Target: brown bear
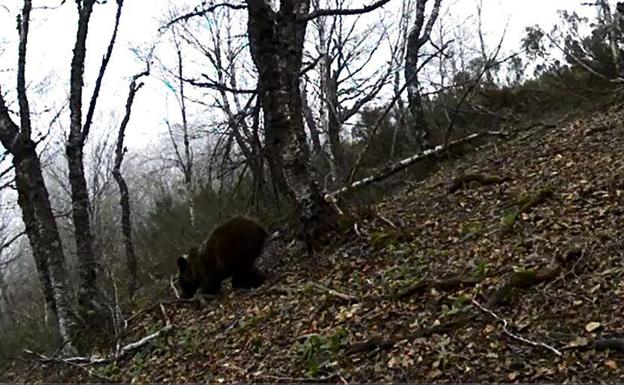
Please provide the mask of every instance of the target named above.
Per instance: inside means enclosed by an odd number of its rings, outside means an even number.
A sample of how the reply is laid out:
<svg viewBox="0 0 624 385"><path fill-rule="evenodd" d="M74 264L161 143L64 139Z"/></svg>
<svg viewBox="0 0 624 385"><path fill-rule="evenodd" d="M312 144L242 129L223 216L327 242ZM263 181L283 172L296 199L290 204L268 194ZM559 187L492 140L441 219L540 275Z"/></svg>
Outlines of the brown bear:
<svg viewBox="0 0 624 385"><path fill-rule="evenodd" d="M255 260L260 256L268 235L264 228L254 221L244 217L235 217L214 229L208 238L198 247L191 248L187 254L178 258L177 263L179 270L179 282L182 298L191 298L199 288L202 294L217 294L220 290L222 281L231 276L233 288L252 288L260 286L265 279L255 265Z"/></svg>

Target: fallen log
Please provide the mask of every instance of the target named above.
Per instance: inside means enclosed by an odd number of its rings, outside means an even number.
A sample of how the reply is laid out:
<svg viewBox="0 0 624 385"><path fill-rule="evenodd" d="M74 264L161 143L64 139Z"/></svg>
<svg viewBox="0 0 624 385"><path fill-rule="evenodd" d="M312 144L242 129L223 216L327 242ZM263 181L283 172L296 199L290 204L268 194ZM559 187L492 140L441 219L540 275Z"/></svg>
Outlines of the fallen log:
<svg viewBox="0 0 624 385"><path fill-rule="evenodd" d="M449 142L445 145L439 145L432 149L427 150L404 159L396 163L390 165L379 170L372 175L354 182L342 188L325 195L323 199L332 204L338 196L361 187L365 186L384 179L408 167L418 161L440 154L454 146L464 144L481 137L491 136L506 137L507 133L499 131L488 131L477 133Z"/></svg>

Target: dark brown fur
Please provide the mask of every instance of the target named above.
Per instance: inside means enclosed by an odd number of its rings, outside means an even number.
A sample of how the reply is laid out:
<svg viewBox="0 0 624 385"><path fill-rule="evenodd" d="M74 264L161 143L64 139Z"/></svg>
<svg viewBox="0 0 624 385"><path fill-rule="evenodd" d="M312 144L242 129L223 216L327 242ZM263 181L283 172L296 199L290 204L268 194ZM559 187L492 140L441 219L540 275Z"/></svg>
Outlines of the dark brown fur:
<svg viewBox="0 0 624 385"><path fill-rule="evenodd" d="M222 280L231 276L233 286L239 288L250 288L260 286L265 278L255 266L255 262L262 252L268 234L259 224L252 220L244 217L235 217L214 229L208 239L197 248L192 248L188 253L186 258L182 256L178 258L177 262L179 270L179 280L183 298L191 298L199 288L202 294L217 294L220 290Z"/></svg>

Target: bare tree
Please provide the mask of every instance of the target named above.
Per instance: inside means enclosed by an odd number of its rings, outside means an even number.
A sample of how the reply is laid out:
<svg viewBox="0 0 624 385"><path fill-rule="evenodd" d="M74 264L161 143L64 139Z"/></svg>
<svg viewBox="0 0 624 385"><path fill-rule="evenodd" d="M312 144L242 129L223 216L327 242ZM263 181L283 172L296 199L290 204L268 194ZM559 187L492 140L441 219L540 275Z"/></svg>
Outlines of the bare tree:
<svg viewBox="0 0 624 385"><path fill-rule="evenodd" d="M414 135L421 150L429 146L430 129L426 120L417 69L421 49L429 40L432 28L439 14L441 0L435 0L430 14L425 25L425 15L427 0L416 0L416 13L414 19L414 23L408 35L406 50L405 67L405 78L408 85L408 101Z"/></svg>
<svg viewBox="0 0 624 385"><path fill-rule="evenodd" d="M386 66L377 66L371 74L371 63L386 37L386 29L381 19L362 28L356 28L363 23L358 16L348 23L345 17L335 16L330 18L321 18L314 20L318 35L317 49L319 57L319 67L320 77L318 94L321 102L320 114L323 130L327 134L333 161L334 179L344 184L346 178L346 164L341 135L343 125L361 110L363 106L374 99L388 82L393 68L391 63ZM349 4L344 0L331 0L329 5L335 8L342 8ZM320 2L316 1L317 9Z"/></svg>
<svg viewBox="0 0 624 385"><path fill-rule="evenodd" d="M97 263L93 250L93 237L90 216L90 202L84 168L84 146L90 131L97 102L106 70L113 52L123 7L124 0L117 0L117 8L113 31L106 52L103 57L83 125L82 101L84 82L83 78L87 48L86 43L91 16L97 0L77 0L78 26L71 65L70 90L70 130L66 144L66 148L72 203L72 215L79 267L80 279L78 294L79 309L84 319L88 322L96 321L102 310L97 299Z"/></svg>
<svg viewBox="0 0 624 385"><path fill-rule="evenodd" d="M189 139L189 130L187 114L184 78L184 65L181 47L179 40L174 32L174 40L177 58L177 77L180 95L176 94L180 109L182 119L183 149L183 156L179 151L175 141L174 145L179 164L183 172L186 191L190 222L193 229L196 230L196 217L194 201L194 195L195 191L194 187L193 170L193 156Z"/></svg>
<svg viewBox="0 0 624 385"><path fill-rule="evenodd" d="M303 124L302 103L299 85L299 75L302 65L303 45L307 23L319 17L337 15L354 15L371 11L386 4L389 0L382 1L357 9L318 9L309 13L310 0L285 0L280 2L279 10L273 10L270 4L262 0L248 0L248 33L253 60L258 70L262 105L265 113L266 135L266 143L271 171L282 191L286 193L296 205L300 222L300 235L306 242L310 252L314 242L321 234L335 225L335 213L321 195L308 163L309 155Z"/></svg>
<svg viewBox="0 0 624 385"><path fill-rule="evenodd" d="M299 236L305 240L310 253L318 238L336 226L336 214L321 194L309 162L310 156L304 128L302 100L299 81L302 65L304 40L308 22L320 17L339 15L355 15L372 11L385 5L391 0L380 0L357 9L316 9L310 13L310 0L281 0L278 9L274 9L273 2L265 0L248 0L243 4L220 3L197 9L190 13L172 19L168 25L211 12L220 7L227 7L233 9L247 9L247 33L251 55L258 73L259 82L258 86L261 105L264 113L265 133L265 151L272 176L281 192L290 198L297 210L300 226Z"/></svg>
<svg viewBox="0 0 624 385"><path fill-rule="evenodd" d="M12 161L15 174L15 183L18 194L18 203L21 209L26 232L29 239L47 307L56 315L58 329L65 351L73 351L72 338L75 332L75 321L72 309L70 291L68 285L64 254L58 229L50 203L49 197L35 143L32 138L31 121L25 74L29 25L32 1L25 0L22 12L18 19L19 43L17 77L17 89L20 124L16 124L11 117L0 89L0 142L13 157Z"/></svg>
<svg viewBox="0 0 624 385"><path fill-rule="evenodd" d="M132 238L131 207L128 187L124 178L121 172L121 168L125 152L124 141L126 129L130 119L132 107L136 93L142 87L143 83L136 83L141 77L149 75L149 70L134 76L130 84L125 109L125 114L119 127L115 150L115 160L112 174L118 185L120 193L120 203L122 215L121 220L122 233L126 257L126 263L128 271L128 288L131 295L135 293L138 286L138 266Z"/></svg>

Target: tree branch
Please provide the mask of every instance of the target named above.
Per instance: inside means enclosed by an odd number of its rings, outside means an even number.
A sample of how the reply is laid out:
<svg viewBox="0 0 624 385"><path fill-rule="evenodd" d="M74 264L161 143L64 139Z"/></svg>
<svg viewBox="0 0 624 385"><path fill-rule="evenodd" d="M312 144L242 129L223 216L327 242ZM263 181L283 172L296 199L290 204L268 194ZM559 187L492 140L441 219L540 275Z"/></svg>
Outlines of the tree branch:
<svg viewBox="0 0 624 385"><path fill-rule="evenodd" d="M254 94L258 91L254 89L235 89L230 87L226 85L215 81L209 78L207 74L201 74L207 81L203 82L192 79L184 79L184 81L196 87L204 88L208 88L216 90L239 94Z"/></svg>
<svg viewBox="0 0 624 385"><path fill-rule="evenodd" d="M121 14L124 0L117 0L117 8L114 25L113 32L106 52L102 59L98 75L93 92L82 132L82 139L83 143L88 136L90 129L97 101L106 69L111 58L117 35L120 22Z"/></svg>
<svg viewBox="0 0 624 385"><path fill-rule="evenodd" d="M10 152L13 150L15 140L18 138L19 128L11 118L0 88L0 140L5 148Z"/></svg>
<svg viewBox="0 0 624 385"><path fill-rule="evenodd" d="M243 4L218 3L202 9L196 9L189 13L176 17L165 24L165 25L160 27L159 30L161 32L166 29L170 28L172 25L182 21L186 21L194 17L198 16L202 16L206 14L214 11L220 7L224 7L236 10L246 9L248 7Z"/></svg>
<svg viewBox="0 0 624 385"><path fill-rule="evenodd" d="M302 16L297 19L302 22L306 22L312 20L316 18L327 16L341 16L356 15L370 12L382 7L386 4L392 0L379 0L374 3L367 6L363 6L362 8L350 9L319 9L308 14Z"/></svg>

